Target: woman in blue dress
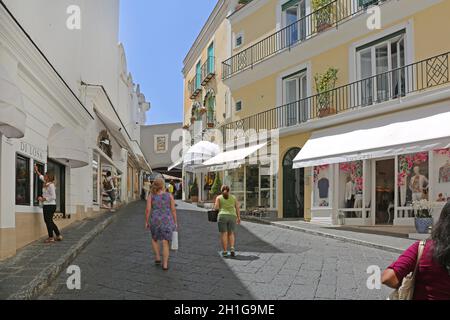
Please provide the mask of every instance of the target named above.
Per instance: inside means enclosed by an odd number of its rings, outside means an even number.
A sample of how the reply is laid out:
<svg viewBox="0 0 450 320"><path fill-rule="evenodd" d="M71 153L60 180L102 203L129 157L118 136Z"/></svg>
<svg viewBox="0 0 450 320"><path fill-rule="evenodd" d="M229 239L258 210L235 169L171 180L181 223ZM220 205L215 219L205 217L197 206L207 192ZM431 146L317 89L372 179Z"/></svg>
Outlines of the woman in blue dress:
<svg viewBox="0 0 450 320"><path fill-rule="evenodd" d="M169 243L172 239L172 234L177 228L177 217L175 203L173 196L169 193L165 192L165 184L163 179L156 179L153 183L151 189L151 195L147 197L146 218L146 228L150 229L152 237L152 246L155 256L155 264L159 265L162 263L163 270L168 271L168 266L169 254L170 250ZM160 247L159 240L162 242L163 250L162 254L163 258L161 262Z"/></svg>

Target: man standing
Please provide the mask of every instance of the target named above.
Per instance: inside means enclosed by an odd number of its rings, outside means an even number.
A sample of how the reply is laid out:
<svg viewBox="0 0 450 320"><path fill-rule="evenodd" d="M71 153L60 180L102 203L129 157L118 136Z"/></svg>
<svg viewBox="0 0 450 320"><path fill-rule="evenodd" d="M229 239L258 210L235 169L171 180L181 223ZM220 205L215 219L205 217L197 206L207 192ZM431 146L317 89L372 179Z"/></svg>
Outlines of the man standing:
<svg viewBox="0 0 450 320"><path fill-rule="evenodd" d="M114 204L116 199L116 188L115 184L116 178L115 176L114 178L109 170L106 174L106 177L103 182L103 186L104 190L108 195L110 199L110 210L111 212L115 212L114 208Z"/></svg>

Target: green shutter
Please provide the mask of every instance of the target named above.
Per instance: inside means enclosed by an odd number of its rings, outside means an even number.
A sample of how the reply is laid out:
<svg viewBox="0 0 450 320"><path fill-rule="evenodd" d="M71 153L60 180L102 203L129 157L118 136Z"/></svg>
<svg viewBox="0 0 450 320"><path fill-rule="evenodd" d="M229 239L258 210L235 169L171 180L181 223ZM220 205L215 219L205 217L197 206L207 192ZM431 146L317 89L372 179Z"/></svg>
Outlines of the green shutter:
<svg viewBox="0 0 450 320"><path fill-rule="evenodd" d="M284 11L289 8L295 5L301 1L299 0L291 0L282 5L282 11Z"/></svg>

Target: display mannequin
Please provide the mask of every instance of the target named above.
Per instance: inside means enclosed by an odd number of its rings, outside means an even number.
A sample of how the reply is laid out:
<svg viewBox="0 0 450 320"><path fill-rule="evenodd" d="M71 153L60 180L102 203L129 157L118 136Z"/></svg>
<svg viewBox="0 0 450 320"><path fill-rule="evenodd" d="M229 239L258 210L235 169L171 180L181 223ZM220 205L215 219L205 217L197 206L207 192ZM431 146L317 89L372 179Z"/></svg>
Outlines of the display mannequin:
<svg viewBox="0 0 450 320"><path fill-rule="evenodd" d="M446 163L439 169L439 183L446 183L450 182L450 159L447 159Z"/></svg>
<svg viewBox="0 0 450 320"><path fill-rule="evenodd" d="M412 201L419 201L423 199L426 191L428 190L429 182L427 178L423 175L420 172L420 168L419 166L415 166L413 170L414 170L414 176L411 178L409 187L412 192Z"/></svg>
<svg viewBox="0 0 450 320"><path fill-rule="evenodd" d="M355 199L355 185L350 175L348 177L347 175L345 190L345 198L346 208L353 208L354 203Z"/></svg>

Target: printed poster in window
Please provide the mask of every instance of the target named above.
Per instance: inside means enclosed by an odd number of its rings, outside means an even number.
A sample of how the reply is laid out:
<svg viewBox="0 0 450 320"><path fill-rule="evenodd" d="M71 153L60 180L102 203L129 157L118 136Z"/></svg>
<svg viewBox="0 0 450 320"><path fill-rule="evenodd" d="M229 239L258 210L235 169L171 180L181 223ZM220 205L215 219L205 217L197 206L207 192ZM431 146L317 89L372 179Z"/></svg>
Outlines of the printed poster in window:
<svg viewBox="0 0 450 320"><path fill-rule="evenodd" d="M163 153L167 152L167 148L168 148L167 144L168 136L166 135L156 135L154 139L156 140L154 141L155 147L155 152L158 153Z"/></svg>

